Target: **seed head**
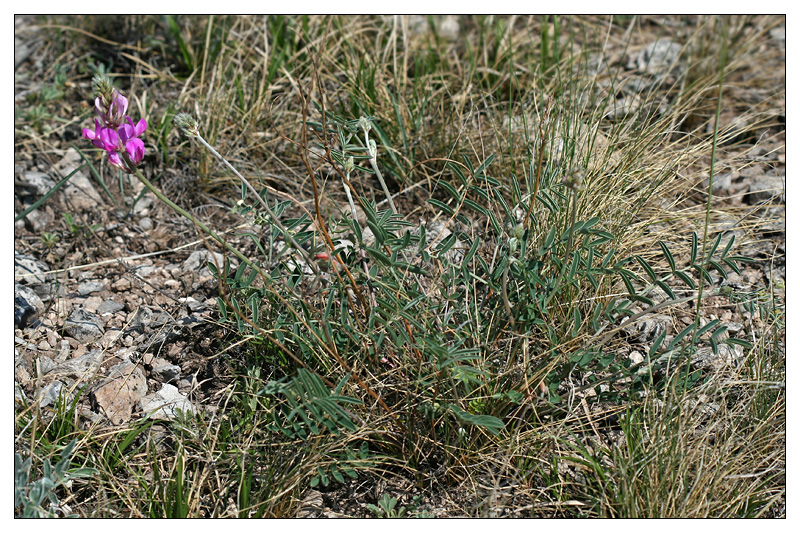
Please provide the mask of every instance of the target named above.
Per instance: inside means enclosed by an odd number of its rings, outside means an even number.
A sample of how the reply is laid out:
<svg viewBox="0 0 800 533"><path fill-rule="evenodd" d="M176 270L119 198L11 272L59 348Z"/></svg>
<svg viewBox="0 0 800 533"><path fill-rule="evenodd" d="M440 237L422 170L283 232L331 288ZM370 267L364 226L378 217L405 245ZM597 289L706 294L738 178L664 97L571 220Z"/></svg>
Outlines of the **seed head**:
<svg viewBox="0 0 800 533"><path fill-rule="evenodd" d="M510 227L509 232L510 237L515 238L520 241L524 235L525 228L522 224L518 224Z"/></svg>
<svg viewBox="0 0 800 533"><path fill-rule="evenodd" d="M187 113L179 113L174 118L174 123L186 136L193 137L199 136L199 122Z"/></svg>

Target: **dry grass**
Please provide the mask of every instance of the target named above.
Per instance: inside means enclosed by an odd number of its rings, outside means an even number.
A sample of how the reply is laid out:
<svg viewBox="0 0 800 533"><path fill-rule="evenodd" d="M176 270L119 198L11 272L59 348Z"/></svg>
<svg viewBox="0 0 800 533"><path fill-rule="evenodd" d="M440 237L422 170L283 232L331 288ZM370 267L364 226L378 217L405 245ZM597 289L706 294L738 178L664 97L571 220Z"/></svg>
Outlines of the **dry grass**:
<svg viewBox="0 0 800 533"><path fill-rule="evenodd" d="M528 243L542 244L550 229L570 226L570 195L560 190L563 173L578 166L586 175L576 208L577 221L599 216L620 257L638 254L667 273L657 242L667 241L678 259L689 256L691 230L702 234L719 72L720 26L716 18L561 18L559 50L542 54L542 20L528 17L463 17L458 39L450 39L437 18L437 32L424 31L409 17L213 17L181 17L174 29L164 17L42 19L43 56L54 61L38 75L51 80L58 67L70 74L67 94L54 115L78 116L60 129L19 128L14 147L19 158L52 159L49 147L75 138L66 132L89 120L68 106L88 99L88 60L110 65L133 108L148 120L148 173L164 175L162 188L181 204L206 199L233 206L239 196L238 179L209 154L179 135L171 123L173 113L187 110L199 118L204 138L251 180L292 203L287 213L309 213L322 237L322 220L334 228L347 208L335 161L327 152L341 148L334 139L311 135L306 122L337 114L351 120L369 114L376 125L383 173L406 220L456 220L425 202L431 197L455 206L442 182L466 191L447 162L466 170L463 154L476 165L494 156L489 172L503 198L488 194L483 206L505 223L527 211L533 189L552 195L559 209L534 205ZM448 516L519 516L712 517L785 515L785 332L783 321L761 315L753 324L756 341L738 368L682 389L677 373L665 387L619 403L595 402L570 371L566 404L551 406L537 390L571 353L595 337L587 323L568 335L573 313L625 292L625 286L605 281L595 288L584 282L554 306L548 322L562 337L549 341L544 326L518 332L501 316L480 316L477 303L488 299L475 287L464 297L476 311L457 329L442 319L450 304L425 309L413 318L454 338L459 331L472 331L481 357L470 362L492 377L458 399L462 408L504 419L507 428L496 438L481 428L463 426L431 406L445 401L438 385L413 380L419 344L398 346L392 371L370 364L371 344L390 329L366 331L347 357L354 369L335 364L324 341L308 362L335 385L345 373L355 372L382 402L351 382L341 392L365 401L353 414L364 424L340 437L325 434L301 440L268 430L277 401L256 393L269 379L244 374L218 392L215 412L170 425L83 433L77 425L55 433L56 415L43 428L31 413L17 413L18 445L40 455L53 453L59 442L78 436L80 461L99 469L96 477L76 482L68 502L82 516L294 516L313 477L347 460L367 479L407 478ZM747 169L744 154L782 134L775 109L785 109L785 91L770 66L782 61L765 42L782 17L729 18L730 41L716 169ZM681 60L660 68L651 77L634 75L625 64L658 36L681 42ZM504 239L486 217L475 216L463 234L484 241L478 254L494 266ZM760 223L752 210L715 203L710 218L736 216L750 244ZM416 288L430 301L445 302L451 281L442 267ZM351 177L356 196L380 202L384 195L370 175ZM643 103L636 111L612 120L607 115L628 98ZM608 347L621 355L635 346L617 336ZM327 313L325 297L307 297L311 309ZM511 390L527 398L515 405L496 396ZM367 459L346 459L368 442ZM297 322L315 332L311 311ZM266 351L256 344L248 352L257 361ZM670 314L690 313L676 304ZM784 306L773 294L772 310Z"/></svg>

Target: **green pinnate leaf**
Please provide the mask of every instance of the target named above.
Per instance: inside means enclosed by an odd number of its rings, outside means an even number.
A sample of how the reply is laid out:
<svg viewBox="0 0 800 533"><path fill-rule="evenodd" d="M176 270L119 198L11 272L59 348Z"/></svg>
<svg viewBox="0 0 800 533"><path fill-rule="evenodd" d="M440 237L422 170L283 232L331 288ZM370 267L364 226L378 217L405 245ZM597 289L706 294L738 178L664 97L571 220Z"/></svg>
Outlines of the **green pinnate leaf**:
<svg viewBox="0 0 800 533"><path fill-rule="evenodd" d="M675 260L673 255L667 246L663 241L659 241L659 244L672 272L675 272L676 266Z"/></svg>

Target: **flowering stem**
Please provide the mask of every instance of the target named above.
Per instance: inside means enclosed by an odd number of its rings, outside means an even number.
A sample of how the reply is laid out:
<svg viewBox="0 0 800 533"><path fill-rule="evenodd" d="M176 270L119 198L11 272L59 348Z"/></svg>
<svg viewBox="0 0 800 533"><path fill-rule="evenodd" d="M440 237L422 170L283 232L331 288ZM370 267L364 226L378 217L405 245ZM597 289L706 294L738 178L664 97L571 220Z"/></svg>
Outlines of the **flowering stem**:
<svg viewBox="0 0 800 533"><path fill-rule="evenodd" d="M360 117L360 125L364 133L364 137L365 145L369 155L369 161L372 168L376 174L385 195L394 214L397 214L398 212L394 204L385 182L377 165L377 147L375 141L371 141L369 138L369 132L372 127L370 120L366 117Z"/></svg>
<svg viewBox="0 0 800 533"><path fill-rule="evenodd" d="M350 170L352 167L352 158L350 158L351 161L345 165L346 172L346 176L343 182L344 187L349 203L354 224L359 226L359 234L361 234L360 225L358 220L357 213L348 183L350 175ZM370 277L366 254L362 247L363 243L359 241L359 254L360 254L364 271L369 281ZM373 308L377 307L374 294L370 290L369 294L370 298L370 302Z"/></svg>
<svg viewBox="0 0 800 533"><path fill-rule="evenodd" d="M358 224L357 213L351 193L350 189L346 181L344 179L343 182L344 188L348 199L349 205L351 209L351 214L355 223ZM349 182L349 173L348 171L347 176Z"/></svg>
<svg viewBox="0 0 800 533"><path fill-rule="evenodd" d="M302 255L304 260L314 272L315 274L319 274L318 265L309 256L305 249L299 245L289 231L285 228L266 202L246 178L241 175L234 167L197 133L193 136L231 170L246 186L255 196L259 202L269 215L275 225L280 229L284 236L298 252Z"/></svg>
<svg viewBox="0 0 800 533"><path fill-rule="evenodd" d="M511 262L513 258L509 254L509 257L504 269L502 279L502 297L505 308L511 323L512 328L516 326L515 320L513 314L508 296L507 288L508 278L508 273L510 266Z"/></svg>
<svg viewBox="0 0 800 533"><path fill-rule="evenodd" d="M158 198L176 212L185 217L215 240L238 258L255 270L267 280L269 276L266 272L214 232L190 213L186 211L170 200L146 178L131 161L126 152L120 154L128 167L139 180Z"/></svg>
<svg viewBox="0 0 800 533"><path fill-rule="evenodd" d="M391 196L385 182L379 169L377 165L376 158L370 157L369 161L371 165L377 176L381 186L385 194L393 213L397 214L398 212L394 204Z"/></svg>
<svg viewBox="0 0 800 533"><path fill-rule="evenodd" d="M728 51L728 29L723 16L720 20L722 27L722 46L720 52L718 87L717 103L712 140L712 146L705 216L704 230L702 242L702 247L699 264L699 278L694 325L692 336L691 346L696 348L700 322L705 284L705 277L710 257L706 257L706 246L708 238L711 208L714 186L715 166L717 159L718 135L722 103L722 99ZM689 362L687 359L687 367Z"/></svg>

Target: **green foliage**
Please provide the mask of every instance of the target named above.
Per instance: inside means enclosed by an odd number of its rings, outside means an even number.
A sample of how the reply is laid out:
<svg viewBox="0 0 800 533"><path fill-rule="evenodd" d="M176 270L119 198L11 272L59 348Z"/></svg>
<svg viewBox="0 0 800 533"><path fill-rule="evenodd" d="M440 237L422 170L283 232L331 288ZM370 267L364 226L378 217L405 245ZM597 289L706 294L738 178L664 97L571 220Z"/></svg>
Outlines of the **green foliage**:
<svg viewBox="0 0 800 533"><path fill-rule="evenodd" d="M61 516L65 515L56 492L59 487L71 485L71 480L91 476L96 472L90 468L70 468L72 454L78 439L72 439L63 449L59 460L53 468L49 458L45 458L42 464L42 477L37 480L31 480L32 457L25 459L17 452L14 456L14 504L15 516L25 518L40 518L57 517L61 511ZM66 517L77 517L77 515L71 514Z"/></svg>
<svg viewBox="0 0 800 533"><path fill-rule="evenodd" d="M559 16L557 15L553 16L551 25L549 15L544 15L541 27L540 54L540 69L542 76L543 83L548 83L552 76L551 68L559 66L561 57L561 47L560 38L561 36Z"/></svg>
<svg viewBox="0 0 800 533"><path fill-rule="evenodd" d="M128 457L145 446L145 441L142 437L151 428L155 421L151 420L145 420L133 424L125 430L120 432L119 439L105 449L105 453L103 458L103 462L106 467L113 471L124 465ZM136 444L138 440L139 444Z"/></svg>
<svg viewBox="0 0 800 533"><path fill-rule="evenodd" d="M86 390L86 386L75 391L72 395L66 394L66 390L62 387L58 397L53 406L52 412L48 413L48 420L46 424L41 423L42 419L42 414L34 409L35 406L28 406L16 417L15 422L18 428L32 429L32 439L45 449L50 451L55 448L60 448L64 446L77 435L81 435L81 431L76 413L80 399Z"/></svg>
<svg viewBox="0 0 800 533"><path fill-rule="evenodd" d="M53 117L46 106L40 104L30 106L21 112L21 118L29 124L37 133L48 133L51 128L50 123L52 121Z"/></svg>
<svg viewBox="0 0 800 533"><path fill-rule="evenodd" d="M67 228L72 235L77 238L86 238L90 236L91 232L99 228L101 224L96 224L87 226L75 220L71 213L64 212L63 215Z"/></svg>
<svg viewBox="0 0 800 533"><path fill-rule="evenodd" d="M189 500L191 489L186 471L186 451L180 444L175 452L171 475L165 478L159 465L156 461L152 470L152 483L140 478L139 483L143 485L145 490L148 494L148 500L149 506L148 513L151 518L187 518L189 509ZM151 451L151 457L155 453Z"/></svg>
<svg viewBox="0 0 800 533"><path fill-rule="evenodd" d="M700 256L697 236L693 234L690 264L680 267L667 243L658 243L670 270L664 274L642 255L619 257L612 228L597 215L580 221L576 216L583 182L593 178L574 171L565 172L571 178L557 179L557 169L550 169L535 199L524 200L521 184L511 177L516 205L509 203L505 184L490 175L493 155L475 165L465 153L460 164L450 161L445 166L453 180L439 180L440 195L427 199L439 218L472 224L464 212L482 219L502 236L496 244L458 230L447 235L432 235L426 226L412 227L399 216L361 197L359 202L366 216L364 226L349 217L329 220L334 241L354 244L336 249L334 255L351 275L325 276L324 291L312 299L296 291L306 285L301 264L274 256L274 243L281 233L256 205L248 205L244 189L238 212L252 216L270 238L268 247L254 234L250 236L269 263L276 264L269 279L261 279L243 263L235 270L227 263L208 267L224 281L229 292L219 299L222 320L233 320L268 359L292 364L286 356L330 373L335 354L348 354L380 375L399 363L411 394L401 397L386 396L386 406L404 415L409 432L421 431L434 441L465 437L465 426L473 426L496 438L505 427L504 418L519 403L510 399L523 385L500 380L487 364L488 348L511 332L538 339L537 355L525 372L547 391L545 402L560 403L559 388L579 377L603 399L622 401L634 391L653 384L676 358L686 357L686 342L704 336L716 350L721 331L714 322L695 333L690 326L667 340L663 333L650 348L647 363L633 366L604 347L625 317L633 317L636 302L653 308L681 302L675 282L694 288L698 275L711 283L710 268L724 277L742 258L729 255L733 241L719 253L719 238ZM301 367L294 377L272 382L261 392L285 398L273 411L273 428L291 438L304 438L322 431L357 430L353 420L339 404L358 401L338 394L350 374L344 373L334 391L317 375ZM358 133L360 123L328 111L325 122L309 121L313 132L338 140L330 151L333 162L343 167L350 156L356 162L350 171L370 172L369 166L356 166L370 156ZM285 221L295 238L316 247L310 219L305 215ZM533 215L528 226L518 212L532 212L531 201L542 204L552 225L544 232ZM323 467L313 479L326 485L330 478ZM618 282L627 289L627 295L608 295ZM276 202L274 212L282 215L290 204ZM627 387L612 386L601 393L600 384L630 383ZM478 250L495 246L490 260ZM509 340L512 354L522 340ZM364 239L367 228L375 241ZM586 294L599 295L589 300L580 297ZM696 381L698 373L686 375Z"/></svg>
<svg viewBox="0 0 800 533"><path fill-rule="evenodd" d="M40 238L43 244L50 250L55 246L60 239L58 235L50 232L43 232Z"/></svg>
<svg viewBox="0 0 800 533"><path fill-rule="evenodd" d="M290 438L308 438L310 434L318 435L325 429L336 435L340 435L340 428L356 431L353 420L342 404L361 404L360 400L339 394L348 377L344 377L332 392L319 376L301 368L293 378L268 382L259 394L282 396L286 402L277 405L273 411L273 423L269 429L281 432Z"/></svg>
<svg viewBox="0 0 800 533"><path fill-rule="evenodd" d="M357 471L368 467L374 464L367 442L363 441L361 447L357 450L348 446L343 451L330 456L331 461L318 465L312 475L309 482L309 486L313 488L321 484L326 487L333 482L341 483L345 483L345 476L351 479L358 479Z"/></svg>
<svg viewBox="0 0 800 533"><path fill-rule="evenodd" d="M623 507L653 485L652 504L689 487L675 469L640 470L653 464L652 436L696 435L695 427L650 431L652 418L635 407L644 398L709 392L709 372L692 363L699 347L747 346L747 358L768 353L761 366L736 370L761 389L749 409L766 420L785 395L781 334L786 317L772 290L737 291L723 282L748 259L734 255L734 239L694 234L684 247L638 232L654 222L643 208L651 197L672 199L673 170L693 167L708 152L703 123L712 91L705 78L719 69L721 89L726 58L715 59L718 23L680 19L679 27L715 30L681 37L685 52L702 47L688 72L624 72L630 50L615 50L611 61L606 45L649 36L645 30L674 31L668 22L640 17L461 17L456 38L432 15L422 29L399 17L195 17L167 15L91 22L108 30L88 32L122 46L79 43L65 24L53 29L51 46L68 66L67 42L90 47L77 76L55 63L27 96L26 107L15 107L15 134L41 149L42 133L56 134L54 111L89 71L129 77L112 66L134 62L165 74L132 80L142 91L130 102L144 108L155 173L198 176L200 184L226 189L228 174L187 150L175 151L172 117L181 109L197 109L208 138L270 186L257 193L281 219L282 227L244 187L234 214L249 222L242 254L207 264L219 281L219 324L234 340L222 358L240 373L216 410L158 425L168 436L156 443L148 436L152 420L88 439L125 509L156 517L185 517L196 509L245 517L287 514L304 487L336 486L368 469L379 475L412 472L420 485L472 476L475 464L514 478L515 501L534 489L537 514L541 496L584 503L575 513L625 515ZM588 490L568 498L561 466L529 450L545 439L550 454L551 422L569 432L584 421L575 401L631 405L622 425L627 450L585 445L588 427L570 435L569 445ZM698 288L703 296L726 295L740 312L751 312L770 325L767 344L748 322L737 338L720 320L682 324L676 332L660 325L647 339L630 332L654 313L691 301ZM39 447L33 456L47 456L82 433L75 401L59 400L52 414L25 410L15 422ZM416 507L385 495L368 509L377 516L410 516ZM306 176L298 175L299 161L311 146L327 154ZM84 220L66 213L63 222L74 239L90 236ZM116 207L122 207L89 157L84 157L99 188ZM731 43L771 29L745 19ZM405 216L386 208L376 179L390 198L381 170ZM643 104L627 114L609 115L623 95ZM754 498L738 509L745 516L761 512L768 499ZM372 154L358 117L368 119L379 158ZM630 346L645 354L643 363L632 364L625 354ZM14 220L46 202L69 177ZM121 194L133 177L115 171ZM664 438L659 458L670 458L672 442ZM24 493L46 505L43 489ZM52 248L58 236L45 232L42 244ZM343 176L351 212L342 207Z"/></svg>
<svg viewBox="0 0 800 533"><path fill-rule="evenodd" d="M413 499L413 504L408 508L405 506L397 507L398 500L385 492L382 497L377 501L377 505L373 504L366 504L367 509L377 518L403 518L407 517L426 518L431 518L430 514L424 511L417 510L421 496L415 495Z"/></svg>

